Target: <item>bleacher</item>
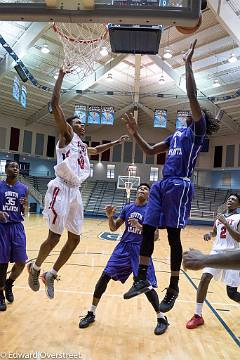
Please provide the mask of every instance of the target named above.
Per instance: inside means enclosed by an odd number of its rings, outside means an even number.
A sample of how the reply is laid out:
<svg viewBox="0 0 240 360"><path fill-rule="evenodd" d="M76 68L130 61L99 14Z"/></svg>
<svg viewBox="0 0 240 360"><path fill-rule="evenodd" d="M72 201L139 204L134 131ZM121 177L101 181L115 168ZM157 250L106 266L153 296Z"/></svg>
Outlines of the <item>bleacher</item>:
<svg viewBox="0 0 240 360"><path fill-rule="evenodd" d="M108 204L113 204L117 210L116 212L119 213L126 202L126 191L117 188L117 183L113 181L94 180L90 179L84 182L81 188L83 203L86 215L101 216L105 215L104 207ZM203 218L212 219L216 213L217 208L226 201L227 198L231 191L230 190L203 188L205 187L195 186L195 194L192 202L191 217L194 218ZM27 179L41 194L45 195L47 189L47 185L51 178L47 177L40 177L28 176ZM131 193L131 201L135 200L136 191L132 190Z"/></svg>

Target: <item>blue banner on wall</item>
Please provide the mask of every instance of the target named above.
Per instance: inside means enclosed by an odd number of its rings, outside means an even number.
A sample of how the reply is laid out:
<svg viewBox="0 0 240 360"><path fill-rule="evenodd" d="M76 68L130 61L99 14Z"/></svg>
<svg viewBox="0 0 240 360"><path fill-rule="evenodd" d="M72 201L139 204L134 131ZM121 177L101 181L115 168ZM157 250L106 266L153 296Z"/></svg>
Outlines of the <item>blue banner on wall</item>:
<svg viewBox="0 0 240 360"><path fill-rule="evenodd" d="M17 79L16 75L13 81L12 93L13 97L16 101L19 101L20 95L20 86L18 78Z"/></svg>
<svg viewBox="0 0 240 360"><path fill-rule="evenodd" d="M154 112L154 128L166 128L167 126L167 110L161 109L156 109Z"/></svg>
<svg viewBox="0 0 240 360"><path fill-rule="evenodd" d="M115 117L114 110L114 108L110 106L103 106L102 109L101 120L101 124L108 125L113 125Z"/></svg>
<svg viewBox="0 0 240 360"><path fill-rule="evenodd" d="M101 107L99 106L89 106L88 120L88 124L95 124L99 125L100 124L101 112Z"/></svg>
<svg viewBox="0 0 240 360"><path fill-rule="evenodd" d="M20 101L23 108L26 108L27 102L27 90L25 86L23 85L22 84L21 94Z"/></svg>
<svg viewBox="0 0 240 360"><path fill-rule="evenodd" d="M75 112L74 114L79 117L79 118L81 122L81 123L86 124L87 112L87 106L83 105L75 105Z"/></svg>
<svg viewBox="0 0 240 360"><path fill-rule="evenodd" d="M179 110L181 111L177 111L176 128L177 129L186 128L187 126L187 120L190 115L190 112L189 111L185 111Z"/></svg>

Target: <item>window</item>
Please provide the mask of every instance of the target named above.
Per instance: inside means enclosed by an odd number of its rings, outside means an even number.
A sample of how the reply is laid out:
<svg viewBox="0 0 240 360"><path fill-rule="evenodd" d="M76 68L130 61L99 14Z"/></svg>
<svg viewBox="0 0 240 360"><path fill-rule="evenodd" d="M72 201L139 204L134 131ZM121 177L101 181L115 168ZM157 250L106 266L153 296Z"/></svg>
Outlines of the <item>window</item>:
<svg viewBox="0 0 240 360"><path fill-rule="evenodd" d="M115 177L115 165L107 165L107 178L110 179L114 179Z"/></svg>
<svg viewBox="0 0 240 360"><path fill-rule="evenodd" d="M0 160L0 174L5 174L5 170L6 160Z"/></svg>
<svg viewBox="0 0 240 360"><path fill-rule="evenodd" d="M90 164L90 177L93 177L93 164Z"/></svg>
<svg viewBox="0 0 240 360"><path fill-rule="evenodd" d="M158 173L159 169L155 167L151 167L150 176L150 181L158 181Z"/></svg>

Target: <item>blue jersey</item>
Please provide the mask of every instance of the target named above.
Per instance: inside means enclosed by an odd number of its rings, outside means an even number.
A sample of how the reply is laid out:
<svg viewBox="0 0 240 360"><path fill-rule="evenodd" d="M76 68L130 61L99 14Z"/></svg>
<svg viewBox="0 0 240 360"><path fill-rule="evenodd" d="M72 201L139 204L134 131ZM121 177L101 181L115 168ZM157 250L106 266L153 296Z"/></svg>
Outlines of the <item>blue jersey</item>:
<svg viewBox="0 0 240 360"><path fill-rule="evenodd" d="M206 129L206 121L204 116L197 122L193 122L189 127L177 130L173 135L168 137L164 141L169 147L169 148L165 163L163 170L163 177L179 177L183 178L186 177L190 178L191 177L196 163L197 157L201 149L205 137Z"/></svg>
<svg viewBox="0 0 240 360"><path fill-rule="evenodd" d="M142 226L143 222L145 213L147 205L148 204L146 204L142 206L138 206L134 203L130 203L132 204L125 205L120 215L120 218L125 221L125 230L122 236L121 241L124 242L128 242L141 244L142 240L142 230L140 230L130 225L128 221L130 219L136 219Z"/></svg>
<svg viewBox="0 0 240 360"><path fill-rule="evenodd" d="M9 217L8 222L12 222L16 223L21 222L25 219L23 219L24 208L20 201L20 199L22 199L26 197L28 189L25 185L18 181L13 185L9 185L4 181L0 181L0 211L4 211L4 212L8 213Z"/></svg>

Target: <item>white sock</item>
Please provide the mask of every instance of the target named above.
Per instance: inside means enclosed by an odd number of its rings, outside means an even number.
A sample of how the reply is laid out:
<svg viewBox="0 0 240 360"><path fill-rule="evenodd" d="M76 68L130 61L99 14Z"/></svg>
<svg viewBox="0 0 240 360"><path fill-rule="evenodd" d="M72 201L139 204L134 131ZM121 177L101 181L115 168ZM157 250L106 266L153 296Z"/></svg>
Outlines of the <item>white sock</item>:
<svg viewBox="0 0 240 360"><path fill-rule="evenodd" d="M93 313L95 315L96 310L97 306L93 305L92 304L89 311Z"/></svg>
<svg viewBox="0 0 240 360"><path fill-rule="evenodd" d="M33 269L37 271L38 271L42 268L40 267L38 267L35 263L34 261L33 265Z"/></svg>
<svg viewBox="0 0 240 360"><path fill-rule="evenodd" d="M50 273L56 277L57 275L58 274L56 270L52 269L51 268Z"/></svg>
<svg viewBox="0 0 240 360"><path fill-rule="evenodd" d="M159 313L157 313L157 319L161 318L165 319L165 315L161 312Z"/></svg>
<svg viewBox="0 0 240 360"><path fill-rule="evenodd" d="M195 312L196 315L201 316L202 316L202 313L203 303L196 303Z"/></svg>

